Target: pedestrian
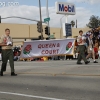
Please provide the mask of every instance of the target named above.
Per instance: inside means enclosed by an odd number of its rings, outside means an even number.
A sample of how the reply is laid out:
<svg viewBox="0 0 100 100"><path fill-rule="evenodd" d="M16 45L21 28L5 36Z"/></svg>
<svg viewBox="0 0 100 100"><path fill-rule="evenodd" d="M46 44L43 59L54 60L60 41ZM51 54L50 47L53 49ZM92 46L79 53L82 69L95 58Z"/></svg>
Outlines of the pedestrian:
<svg viewBox="0 0 100 100"><path fill-rule="evenodd" d="M94 46L95 58L96 59L98 59L99 55L98 53L99 49L99 41L97 40L95 40Z"/></svg>
<svg viewBox="0 0 100 100"><path fill-rule="evenodd" d="M6 71L6 68L8 60L9 60L10 65L11 69L11 76L17 76L17 74L15 74L14 67L14 57L12 48L13 44L13 41L10 35L10 29L6 28L8 29L5 29L5 33L6 34L2 35L1 39L1 43L0 44L2 47L2 59L1 72L1 76L3 76L3 72Z"/></svg>
<svg viewBox="0 0 100 100"><path fill-rule="evenodd" d="M86 58L88 59L89 58L92 56L94 61L92 62L97 63L98 63L95 59L94 44L93 43L93 34L91 32L90 36L86 39L86 41L88 48L88 54Z"/></svg>
<svg viewBox="0 0 100 100"><path fill-rule="evenodd" d="M83 31L81 29L79 32L79 35L77 39L78 45L78 54L79 52L77 64L82 64L81 61L83 59L86 65L87 64L89 63L89 60L88 62L85 56L86 46L85 40L86 38L81 35L83 35Z"/></svg>

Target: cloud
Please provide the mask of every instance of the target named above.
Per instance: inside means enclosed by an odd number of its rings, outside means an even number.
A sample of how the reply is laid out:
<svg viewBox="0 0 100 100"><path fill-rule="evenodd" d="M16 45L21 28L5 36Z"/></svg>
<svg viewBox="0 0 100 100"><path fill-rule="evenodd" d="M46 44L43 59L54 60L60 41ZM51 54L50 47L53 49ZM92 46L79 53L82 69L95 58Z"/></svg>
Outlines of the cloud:
<svg viewBox="0 0 100 100"><path fill-rule="evenodd" d="M0 0L0 2L13 2L17 0L15 0Z"/></svg>
<svg viewBox="0 0 100 100"><path fill-rule="evenodd" d="M38 20L40 19L39 14L39 8L37 6L33 6L21 5L23 6L13 7L14 6L10 7L4 7L0 8L0 13L2 18L10 16L17 16L27 18ZM68 18L68 22L72 22L70 21L73 20L75 21L77 18L78 22L78 27L85 27L88 22L91 15L93 15L93 13L85 8L81 7L77 7L76 10L76 15L72 16L69 15ZM50 21L50 26L53 27L60 27L60 20L63 15L57 14L56 15L55 8L56 7L49 7L49 15L51 20ZM17 19L14 18L10 19L2 19L2 23L10 23L25 24L33 24L35 23L36 25L36 22L25 20L21 19ZM46 14L46 8L44 7L42 7L42 19L46 18L47 17ZM65 18L63 18L62 20L63 24L65 22Z"/></svg>
<svg viewBox="0 0 100 100"><path fill-rule="evenodd" d="M90 16L94 14L90 11L88 10L85 9L87 8L79 7L77 8L76 9L76 15L72 16L69 16L69 21L74 20L78 19L77 20L78 24L78 27L85 27L86 25L89 21ZM84 13L83 14L83 12L84 12Z"/></svg>
<svg viewBox="0 0 100 100"><path fill-rule="evenodd" d="M67 0L68 2L72 2L85 3L96 4L100 4L100 0Z"/></svg>

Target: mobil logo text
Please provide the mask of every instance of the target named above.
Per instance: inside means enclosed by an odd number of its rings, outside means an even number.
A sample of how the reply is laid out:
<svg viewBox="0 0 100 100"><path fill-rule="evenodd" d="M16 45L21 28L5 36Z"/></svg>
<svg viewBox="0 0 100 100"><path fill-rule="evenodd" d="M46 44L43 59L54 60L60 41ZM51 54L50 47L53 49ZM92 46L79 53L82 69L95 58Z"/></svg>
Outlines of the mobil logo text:
<svg viewBox="0 0 100 100"><path fill-rule="evenodd" d="M75 6L73 5L66 4L68 5L63 4L59 4L59 11L64 12L75 12Z"/></svg>

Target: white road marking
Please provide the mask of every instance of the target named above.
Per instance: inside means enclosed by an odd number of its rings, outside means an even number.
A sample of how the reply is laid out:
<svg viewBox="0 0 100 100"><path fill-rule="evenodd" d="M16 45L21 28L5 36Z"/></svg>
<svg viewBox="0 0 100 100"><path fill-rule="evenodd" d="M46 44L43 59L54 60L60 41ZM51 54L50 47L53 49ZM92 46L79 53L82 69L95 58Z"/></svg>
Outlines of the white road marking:
<svg viewBox="0 0 100 100"><path fill-rule="evenodd" d="M4 94L11 95L20 96L32 98L42 99L49 100L64 100L66 99L62 99L52 98L39 96L30 95L17 93L5 92L0 91L0 94Z"/></svg>

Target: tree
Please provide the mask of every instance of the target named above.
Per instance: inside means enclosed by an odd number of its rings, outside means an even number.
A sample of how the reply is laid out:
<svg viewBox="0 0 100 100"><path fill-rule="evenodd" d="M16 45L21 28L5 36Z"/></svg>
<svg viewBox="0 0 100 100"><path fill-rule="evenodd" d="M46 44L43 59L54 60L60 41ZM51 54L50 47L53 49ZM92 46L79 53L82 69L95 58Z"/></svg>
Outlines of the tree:
<svg viewBox="0 0 100 100"><path fill-rule="evenodd" d="M71 20L73 21L70 22L73 28L75 25L75 21Z"/></svg>
<svg viewBox="0 0 100 100"><path fill-rule="evenodd" d="M89 20L89 22L86 26L90 28L98 28L100 25L100 20L99 16L92 15Z"/></svg>

